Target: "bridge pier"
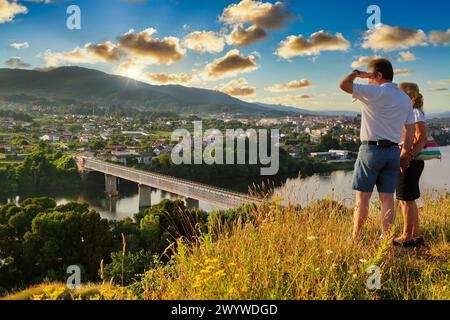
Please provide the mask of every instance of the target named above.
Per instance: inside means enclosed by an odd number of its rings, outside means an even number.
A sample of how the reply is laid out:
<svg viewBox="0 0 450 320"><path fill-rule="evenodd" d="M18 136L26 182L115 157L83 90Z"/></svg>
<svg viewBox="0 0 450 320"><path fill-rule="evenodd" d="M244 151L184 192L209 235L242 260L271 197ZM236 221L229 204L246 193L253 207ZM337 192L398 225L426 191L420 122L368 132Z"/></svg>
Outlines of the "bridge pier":
<svg viewBox="0 0 450 320"><path fill-rule="evenodd" d="M110 197L116 197L119 195L117 185L117 177L111 175L105 174L105 190L106 194Z"/></svg>
<svg viewBox="0 0 450 320"><path fill-rule="evenodd" d="M198 209L199 207L199 200L191 198L186 197L185 200L186 207L188 210L193 209Z"/></svg>
<svg viewBox="0 0 450 320"><path fill-rule="evenodd" d="M147 208L151 207L151 195L153 188L150 187L145 185L140 184L139 187L139 209Z"/></svg>

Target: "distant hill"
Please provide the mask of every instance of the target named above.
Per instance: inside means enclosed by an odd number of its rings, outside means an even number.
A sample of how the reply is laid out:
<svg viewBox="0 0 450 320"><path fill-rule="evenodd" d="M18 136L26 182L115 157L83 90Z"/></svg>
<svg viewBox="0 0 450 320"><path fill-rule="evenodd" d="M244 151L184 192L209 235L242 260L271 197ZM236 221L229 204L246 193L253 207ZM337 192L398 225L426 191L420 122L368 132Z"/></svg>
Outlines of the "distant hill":
<svg viewBox="0 0 450 320"><path fill-rule="evenodd" d="M342 110L332 111L314 111L306 109L299 108L280 105L257 103L258 105L274 110L285 112L289 112L298 113L304 115L311 115L332 116L338 116L342 115L347 116L356 116L360 113L353 111L346 111Z"/></svg>
<svg viewBox="0 0 450 320"><path fill-rule="evenodd" d="M431 119L444 118L450 118L450 112L441 112L437 113L432 113L426 114L427 118Z"/></svg>
<svg viewBox="0 0 450 320"><path fill-rule="evenodd" d="M227 112L242 113L277 113L276 110L245 102L218 91L185 87L177 85L155 86L124 77L109 74L95 70L78 67L62 67L47 71L12 69L0 69L0 99L7 102L30 102L42 104L63 104L67 105L81 103L95 103L102 106L120 105L124 107L132 107L157 111L168 111L180 113L185 112L194 113L198 112L213 113Z"/></svg>

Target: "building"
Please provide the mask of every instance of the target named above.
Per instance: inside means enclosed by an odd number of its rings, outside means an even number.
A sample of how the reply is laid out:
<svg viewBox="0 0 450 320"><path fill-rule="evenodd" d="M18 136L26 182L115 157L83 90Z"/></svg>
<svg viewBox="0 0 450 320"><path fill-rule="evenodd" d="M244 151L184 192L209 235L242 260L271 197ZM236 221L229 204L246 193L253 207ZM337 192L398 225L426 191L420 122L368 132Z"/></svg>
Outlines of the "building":
<svg viewBox="0 0 450 320"><path fill-rule="evenodd" d="M162 145L159 146L155 148L154 147L153 153L157 156L158 156L164 153L170 153L171 151L170 147Z"/></svg>
<svg viewBox="0 0 450 320"><path fill-rule="evenodd" d="M316 152L310 153L310 156L315 158L319 158L327 160L346 160L348 159L349 151L345 150L330 150L327 152Z"/></svg>
<svg viewBox="0 0 450 320"><path fill-rule="evenodd" d="M60 142L60 138L59 136L50 134L50 135L47 134L42 136L39 139L42 141L46 141L55 143L56 142Z"/></svg>
<svg viewBox="0 0 450 320"><path fill-rule="evenodd" d="M12 148L10 144L4 143L0 143L0 151L4 151L4 152L8 153L12 152Z"/></svg>

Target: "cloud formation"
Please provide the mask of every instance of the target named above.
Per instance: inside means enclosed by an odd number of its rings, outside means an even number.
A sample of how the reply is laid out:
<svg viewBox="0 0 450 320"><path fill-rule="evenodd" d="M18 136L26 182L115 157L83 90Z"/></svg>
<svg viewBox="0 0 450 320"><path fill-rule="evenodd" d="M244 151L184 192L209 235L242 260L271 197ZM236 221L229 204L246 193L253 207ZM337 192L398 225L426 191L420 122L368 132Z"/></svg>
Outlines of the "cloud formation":
<svg viewBox="0 0 450 320"><path fill-rule="evenodd" d="M153 73L147 72L143 74L143 78L147 80L151 83L158 84L185 84L190 82L192 78L192 76L186 73L173 74L165 73Z"/></svg>
<svg viewBox="0 0 450 320"><path fill-rule="evenodd" d="M256 87L253 87L248 85L248 81L244 78L240 78L231 81L224 85L218 88L218 90L232 96L242 97L243 96L251 96L255 95L256 91Z"/></svg>
<svg viewBox="0 0 450 320"><path fill-rule="evenodd" d="M52 52L51 50L47 50L44 56L47 66L54 67L58 66L62 63L76 63L95 64L101 62L118 62L119 60L124 54L116 45L109 41L98 44L87 43L83 48L78 47L69 52Z"/></svg>
<svg viewBox="0 0 450 320"><path fill-rule="evenodd" d="M432 92L441 92L448 91L448 88L434 88L429 90Z"/></svg>
<svg viewBox="0 0 450 320"><path fill-rule="evenodd" d="M123 35L118 37L118 41L121 48L125 50L130 54L135 55L150 63L156 63L170 65L184 58L186 53L185 49L181 47L179 39L175 37L166 37L162 39L153 38L153 35L157 32L154 28L150 28L137 33L132 29Z"/></svg>
<svg viewBox="0 0 450 320"><path fill-rule="evenodd" d="M302 35L296 36L292 35L287 37L285 40L280 43L275 53L279 56L285 59L289 59L298 56L305 56L318 55L322 51L347 51L350 45L349 41L345 39L341 33L337 33L333 35L322 30L312 34L309 38L306 38Z"/></svg>
<svg viewBox="0 0 450 320"><path fill-rule="evenodd" d="M400 53L399 51L400 58L399 56L398 62L403 62L416 61L417 59L415 55L409 51L401 51Z"/></svg>
<svg viewBox="0 0 450 320"><path fill-rule="evenodd" d="M12 57L4 62L5 65L12 68L25 69L31 68L31 64L23 62L21 58L19 57Z"/></svg>
<svg viewBox="0 0 450 320"><path fill-rule="evenodd" d="M448 81L447 79L445 80L429 81L428 80L428 84L437 85L450 85L450 78Z"/></svg>
<svg viewBox="0 0 450 320"><path fill-rule="evenodd" d="M270 97L265 99L265 101L269 103L283 105L287 106L298 107L304 104L305 100L307 100L311 98L311 96L307 95L285 95L287 96Z"/></svg>
<svg viewBox="0 0 450 320"><path fill-rule="evenodd" d="M394 69L394 75L398 77L403 76L408 76L413 74L410 70L404 69Z"/></svg>
<svg viewBox="0 0 450 320"><path fill-rule="evenodd" d="M225 46L225 41L223 37L219 36L216 32L210 31L209 32L205 31L196 31L189 34L184 38L183 42L183 46L191 50L202 53L206 52L214 54L214 53L218 53L222 52Z"/></svg>
<svg viewBox="0 0 450 320"><path fill-rule="evenodd" d="M383 50L384 51L390 51L406 49L418 46L427 46L427 38L423 30L417 30L400 27L393 27L381 24L376 27L365 32L364 39L362 47L366 49L371 49L377 51Z"/></svg>
<svg viewBox="0 0 450 320"><path fill-rule="evenodd" d="M240 73L245 73L250 72L256 70L258 66L256 62L259 58L258 54L254 53L250 55L246 56L240 53L239 50L233 49L235 50L231 50L224 56L215 60L207 65L205 69L206 77L212 79L217 79L234 76Z"/></svg>
<svg viewBox="0 0 450 320"><path fill-rule="evenodd" d="M20 43L11 43L9 46L9 47L17 50L29 48L29 43L27 42L24 42Z"/></svg>
<svg viewBox="0 0 450 320"><path fill-rule="evenodd" d="M311 82L307 79L304 79L300 80L294 80L287 83L283 83L275 84L269 87L265 88L266 91L275 92L286 92L296 90L302 88L308 88L311 86Z"/></svg>
<svg viewBox="0 0 450 320"><path fill-rule="evenodd" d="M256 26L267 29L282 28L288 20L295 18L286 8L286 3L282 2L278 2L274 3L250 0L243 0L238 3L230 5L224 9L220 19L224 23L233 25L242 24L256 25Z"/></svg>
<svg viewBox="0 0 450 320"><path fill-rule="evenodd" d="M15 1L7 0L0 0L0 24L13 21L16 15L20 14L24 14L28 13L28 9L24 6L20 4Z"/></svg>
<svg viewBox="0 0 450 320"><path fill-rule="evenodd" d="M261 41L268 37L268 35L264 29L256 25L253 25L246 29L239 25L234 27L231 33L227 38L227 44L232 45L239 47L244 47L256 42Z"/></svg>
<svg viewBox="0 0 450 320"><path fill-rule="evenodd" d="M352 68L356 68L367 67L371 61L376 60L374 59L383 58L380 56L361 56L356 60L352 62L351 66Z"/></svg>
<svg viewBox="0 0 450 320"><path fill-rule="evenodd" d="M432 44L437 45L446 45L446 46L450 45L450 29L446 30L448 31L431 31L429 35L429 40Z"/></svg>

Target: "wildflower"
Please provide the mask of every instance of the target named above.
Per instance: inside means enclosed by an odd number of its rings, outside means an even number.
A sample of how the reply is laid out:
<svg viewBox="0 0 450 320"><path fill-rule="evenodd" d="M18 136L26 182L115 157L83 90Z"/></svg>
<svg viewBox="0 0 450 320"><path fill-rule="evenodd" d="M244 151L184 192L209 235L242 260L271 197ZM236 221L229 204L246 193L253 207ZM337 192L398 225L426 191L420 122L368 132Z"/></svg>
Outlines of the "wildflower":
<svg viewBox="0 0 450 320"><path fill-rule="evenodd" d="M331 250L326 250L326 254L329 255L330 255L334 252Z"/></svg>
<svg viewBox="0 0 450 320"><path fill-rule="evenodd" d="M273 196L272 199L273 202L280 202L284 200L282 197L277 196Z"/></svg>
<svg viewBox="0 0 450 320"><path fill-rule="evenodd" d="M225 271L224 270L220 270L216 272L215 275L217 277L224 276L225 275Z"/></svg>
<svg viewBox="0 0 450 320"><path fill-rule="evenodd" d="M359 261L362 263L366 263L368 261L365 259L360 259Z"/></svg>
<svg viewBox="0 0 450 320"><path fill-rule="evenodd" d="M239 292L233 287L229 289L228 293L232 295L233 294L235 294Z"/></svg>
<svg viewBox="0 0 450 320"><path fill-rule="evenodd" d="M318 240L321 239L317 236L310 236L306 239L312 241Z"/></svg>
<svg viewBox="0 0 450 320"><path fill-rule="evenodd" d="M317 272L321 269L318 267L314 270Z"/></svg>
<svg viewBox="0 0 450 320"><path fill-rule="evenodd" d="M233 262L231 262L227 265L230 267L235 267L237 264Z"/></svg>

